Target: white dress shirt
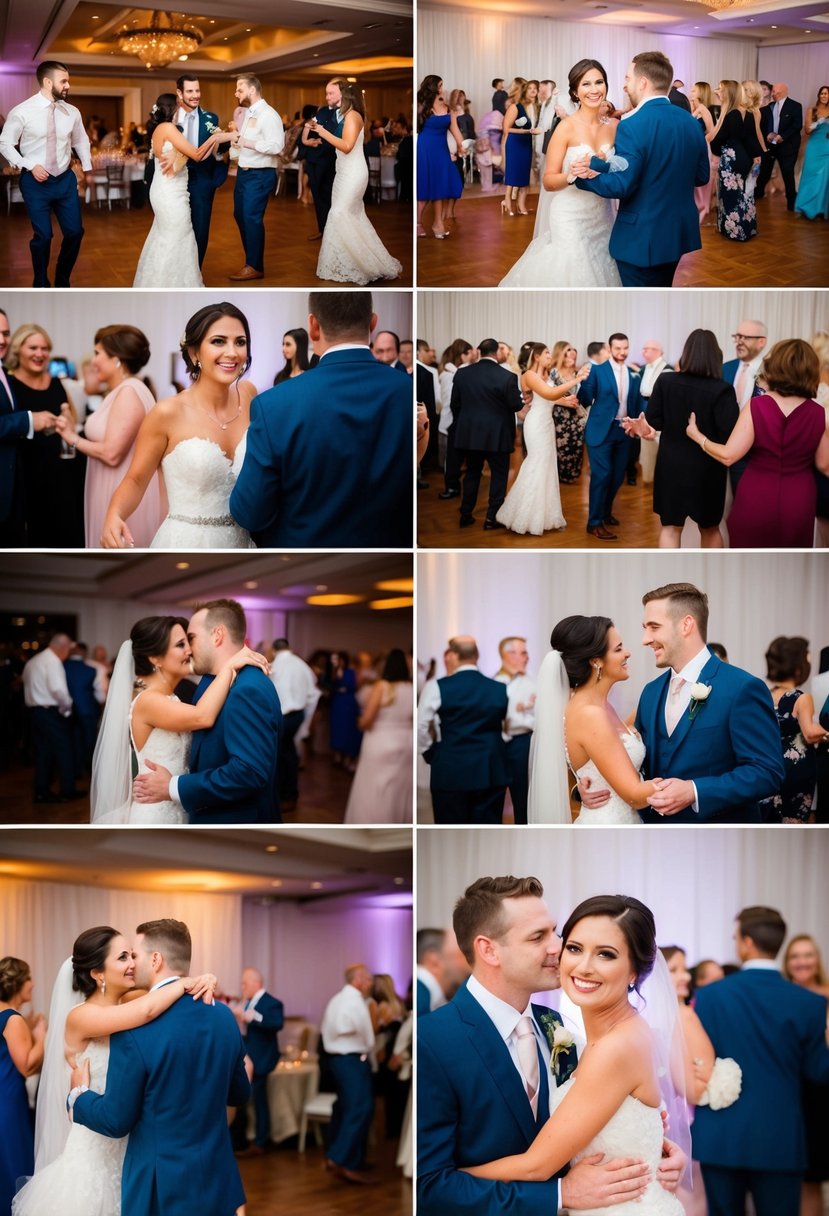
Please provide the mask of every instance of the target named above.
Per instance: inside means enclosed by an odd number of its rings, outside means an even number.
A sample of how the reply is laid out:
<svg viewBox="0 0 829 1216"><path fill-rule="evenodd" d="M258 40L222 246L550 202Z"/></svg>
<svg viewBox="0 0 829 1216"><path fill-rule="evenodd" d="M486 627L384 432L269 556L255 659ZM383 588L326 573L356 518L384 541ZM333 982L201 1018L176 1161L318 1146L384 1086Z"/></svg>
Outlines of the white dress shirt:
<svg viewBox="0 0 829 1216"><path fill-rule="evenodd" d="M257 1003L265 993L266 989L262 986L245 1004L242 1014L244 1021L249 1024L254 1021L259 1022L263 1022L263 1015L257 1011L256 1006Z"/></svg>
<svg viewBox="0 0 829 1216"><path fill-rule="evenodd" d="M328 1003L321 1022L321 1032L325 1049L330 1054L346 1055L355 1054L368 1055L374 1047L375 1036L367 1003L356 987L347 983Z"/></svg>
<svg viewBox="0 0 829 1216"><path fill-rule="evenodd" d="M613 360L610 361L617 387L619 399L619 407L615 418L619 420L627 417L627 402L629 386L630 371L624 363L620 364Z"/></svg>
<svg viewBox="0 0 829 1216"><path fill-rule="evenodd" d="M308 714L312 713L320 697L320 693L312 668L290 650L281 650L275 655L271 668L271 679L276 689L283 715L301 710Z"/></svg>
<svg viewBox="0 0 829 1216"><path fill-rule="evenodd" d="M437 678L428 681L424 686L418 706L418 749L420 753L427 751L434 741L440 739L440 723L439 714L441 703L441 696ZM452 675L456 675L461 671L470 670L479 671L476 664L461 664ZM449 676L444 678L453 678Z"/></svg>
<svg viewBox="0 0 829 1216"><path fill-rule="evenodd" d="M69 716L72 710L73 702L69 692L63 662L51 648L48 647L28 661L23 670L24 697L26 706L30 708L58 708L63 716Z"/></svg>
<svg viewBox="0 0 829 1216"><path fill-rule="evenodd" d="M276 168L278 155L284 147L284 130L281 118L261 97L255 104L249 107L240 133L239 154L239 169L262 168Z"/></svg>
<svg viewBox="0 0 829 1216"><path fill-rule="evenodd" d="M678 695L679 719L689 707L691 696L691 686L698 681L703 669L712 656L708 649L705 645L680 671L671 670L671 677L680 676L685 681ZM694 800L690 808L694 813L699 813L698 796L696 785L691 781L694 791ZM670 777L670 773L661 775L665 777ZM668 699L666 697L666 709Z"/></svg>
<svg viewBox="0 0 829 1216"><path fill-rule="evenodd" d="M535 724L535 713L534 702L536 694L536 680L522 672L512 676L505 672L499 672L492 679L507 686L508 698L508 708L503 734L505 740L533 732ZM525 708L519 709L519 704Z"/></svg>
<svg viewBox="0 0 829 1216"><path fill-rule="evenodd" d="M641 370L640 391L640 395L643 399L648 400L652 394L656 379L664 372L673 370L668 366L667 361L663 356L658 359L645 365Z"/></svg>
<svg viewBox="0 0 829 1216"><path fill-rule="evenodd" d="M746 375L742 387L741 393L737 403L741 409L750 401L755 394L755 384L765 356L761 353L751 361L746 362ZM736 385L744 361L738 361L732 384Z"/></svg>
<svg viewBox="0 0 829 1216"><path fill-rule="evenodd" d="M416 981L420 981L428 989L430 997L430 1012L446 1004L447 1000L443 991L435 977L425 968L418 966L416 969Z"/></svg>
<svg viewBox="0 0 829 1216"><path fill-rule="evenodd" d="M22 169L32 170L37 164L45 168L47 137L47 112L51 102L39 91L32 97L16 106L10 111L0 137L0 152L12 164ZM65 101L57 102L55 110L56 147L58 172L63 173L69 166L73 146L79 157L84 171L92 172L90 145L79 110Z"/></svg>

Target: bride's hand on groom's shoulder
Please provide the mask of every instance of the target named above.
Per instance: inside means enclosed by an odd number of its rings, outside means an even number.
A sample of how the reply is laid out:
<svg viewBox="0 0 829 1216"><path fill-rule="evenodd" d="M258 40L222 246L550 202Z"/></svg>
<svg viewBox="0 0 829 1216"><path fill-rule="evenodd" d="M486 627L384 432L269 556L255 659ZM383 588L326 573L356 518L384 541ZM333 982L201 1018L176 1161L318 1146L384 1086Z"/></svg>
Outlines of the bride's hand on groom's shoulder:
<svg viewBox="0 0 829 1216"><path fill-rule="evenodd" d="M218 984L217 977L209 973L195 977L186 977L183 982L185 991L191 995L194 1000L202 999L203 1003L211 1005L215 1003L215 994Z"/></svg>
<svg viewBox="0 0 829 1216"><path fill-rule="evenodd" d="M263 670L266 675L270 675L270 665L267 659L261 654L245 646L228 660L227 666L230 671L237 672L246 666L255 666Z"/></svg>

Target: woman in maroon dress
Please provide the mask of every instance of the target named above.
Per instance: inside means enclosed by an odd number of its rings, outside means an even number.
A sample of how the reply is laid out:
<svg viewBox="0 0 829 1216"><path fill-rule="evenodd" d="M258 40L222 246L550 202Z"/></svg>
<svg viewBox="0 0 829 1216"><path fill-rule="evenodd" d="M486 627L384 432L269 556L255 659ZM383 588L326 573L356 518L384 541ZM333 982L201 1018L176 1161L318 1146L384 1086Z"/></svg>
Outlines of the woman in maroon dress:
<svg viewBox="0 0 829 1216"><path fill-rule="evenodd" d="M710 456L728 467L748 453L748 465L738 485L727 527L733 548L813 548L817 490L814 466L824 473L829 472L829 412L813 398L820 379L819 360L810 345L798 338L778 342L765 359L762 375L768 387L765 395L754 397L742 411L726 444L715 443L698 429L692 412L686 432Z"/></svg>

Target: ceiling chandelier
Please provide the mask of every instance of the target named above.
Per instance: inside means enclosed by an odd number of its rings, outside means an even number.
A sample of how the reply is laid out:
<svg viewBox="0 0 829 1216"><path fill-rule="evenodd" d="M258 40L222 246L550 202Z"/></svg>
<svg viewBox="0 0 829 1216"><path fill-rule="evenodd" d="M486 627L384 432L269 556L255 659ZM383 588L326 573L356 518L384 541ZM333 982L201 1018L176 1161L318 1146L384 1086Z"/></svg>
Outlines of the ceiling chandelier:
<svg viewBox="0 0 829 1216"><path fill-rule="evenodd" d="M202 34L196 27L188 23L183 14L175 14L180 20L175 24L171 12L155 11L152 16L150 26L142 28L125 27L118 33L118 44L120 49L139 58L149 71L164 68L172 61L193 53L202 42Z"/></svg>
<svg viewBox="0 0 829 1216"><path fill-rule="evenodd" d="M756 0L696 0L696 2L701 4L710 11L722 11L752 7L756 2Z"/></svg>

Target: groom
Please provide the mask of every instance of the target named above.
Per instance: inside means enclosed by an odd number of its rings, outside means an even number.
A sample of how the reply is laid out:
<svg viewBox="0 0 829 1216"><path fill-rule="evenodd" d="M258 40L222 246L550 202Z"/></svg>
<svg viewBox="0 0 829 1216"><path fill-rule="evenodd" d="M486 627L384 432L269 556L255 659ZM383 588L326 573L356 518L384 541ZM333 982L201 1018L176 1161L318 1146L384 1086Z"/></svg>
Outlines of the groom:
<svg viewBox="0 0 829 1216"><path fill-rule="evenodd" d="M282 717L278 695L271 680L260 669L249 666L240 669L213 727L194 732L189 773L173 777L167 769L148 760L148 771L135 779L133 796L137 802L148 803L169 800L181 803L193 824L281 822L277 789L277 756ZM197 703L215 675L244 646L247 627L244 612L236 600L214 600L198 607L190 620L187 637L192 651L193 671L203 677L193 698Z"/></svg>
<svg viewBox="0 0 829 1216"><path fill-rule="evenodd" d="M74 1121L102 1135L118 1138L129 1135L122 1177L122 1211L129 1216L192 1216L231 1216L246 1200L227 1129L226 1107L245 1105L251 1090L244 1068L244 1046L232 1013L223 1004L210 1005L183 997L150 1024L111 1036L106 1093L88 1092L89 1060L72 1072L72 1089L67 1104ZM135 983L151 990L189 973L192 943L186 924L166 918L137 926L135 952Z"/></svg>
<svg viewBox="0 0 829 1216"><path fill-rule="evenodd" d="M227 158L218 158L213 154L200 161L188 160L188 190L192 223L197 245L199 268L203 263L207 250L213 201L216 190L224 184L228 175ZM197 148L215 131L220 129L217 115L200 108L200 86L198 78L184 74L176 79L176 96L180 107L174 121L181 126L185 138Z"/></svg>
<svg viewBox="0 0 829 1216"><path fill-rule="evenodd" d="M562 1205L575 1212L636 1200L645 1191L649 1170L645 1163L632 1158L605 1161L599 1155L586 1158L561 1176L542 1182L498 1183L464 1174L463 1168L526 1151L549 1116L549 1086L563 1083L576 1065L576 1049L559 1050L552 1066L549 1039L562 1024L558 1013L531 1003L532 993L558 988L561 943L537 878L479 878L456 904L453 921L458 943L473 971L448 1005L418 1019L418 1216L461 1216L472 1212L485 1216L519 1213L523 1216L553 1216ZM668 1142L670 1156L659 1166L658 1177L666 1189L674 1190L685 1163L683 1154Z"/></svg>
<svg viewBox="0 0 829 1216"><path fill-rule="evenodd" d="M608 172L609 163L597 157L579 159L570 164L575 186L607 198L617 198L621 201L608 246L625 286L671 286L677 265L684 253L701 248L699 217L693 194L694 187L707 184L710 174L708 146L697 121L685 110L671 104L668 94L674 74L670 61L661 52L644 52L634 57L625 78L625 91L634 109L624 115L616 131L616 155L629 163L627 169L617 173Z"/></svg>

